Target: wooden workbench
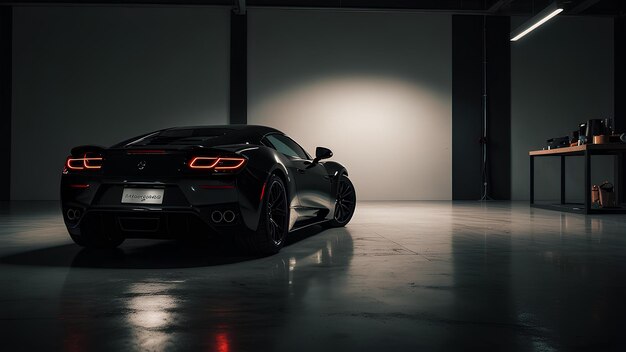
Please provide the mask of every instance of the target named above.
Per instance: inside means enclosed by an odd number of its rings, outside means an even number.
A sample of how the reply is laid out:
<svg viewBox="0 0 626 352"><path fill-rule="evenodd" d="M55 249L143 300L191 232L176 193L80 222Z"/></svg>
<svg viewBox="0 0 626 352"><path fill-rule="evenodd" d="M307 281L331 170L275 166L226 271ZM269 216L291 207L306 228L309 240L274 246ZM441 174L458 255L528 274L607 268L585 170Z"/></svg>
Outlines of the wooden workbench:
<svg viewBox="0 0 626 352"><path fill-rule="evenodd" d="M587 214L609 214L613 213L626 214L626 207L621 205L622 175L624 154L626 153L626 143L613 143L609 144L591 144L547 150L538 150L529 152L530 162L530 201L531 207ZM591 157L594 155L614 155L615 168L614 190L616 198L616 203L622 207L617 208L609 208L591 209ZM560 169L560 204L539 204L535 203L534 191L534 162L536 157L560 157L561 164ZM574 203L567 203L565 195L565 158L569 156L580 156L584 157L584 203L580 204Z"/></svg>

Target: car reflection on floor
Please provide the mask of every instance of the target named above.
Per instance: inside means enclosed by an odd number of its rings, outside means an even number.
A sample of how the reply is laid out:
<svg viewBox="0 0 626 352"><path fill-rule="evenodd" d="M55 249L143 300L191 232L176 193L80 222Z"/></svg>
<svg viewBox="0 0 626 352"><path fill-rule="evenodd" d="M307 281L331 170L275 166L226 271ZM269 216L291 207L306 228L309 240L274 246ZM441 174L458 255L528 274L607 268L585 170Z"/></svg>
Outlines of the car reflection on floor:
<svg viewBox="0 0 626 352"><path fill-rule="evenodd" d="M160 261L157 269L149 269L150 259L165 249L159 244L137 252L133 249L98 254L80 252L75 257L64 284L61 299L60 320L64 325L63 349L74 351L113 350L115 349L156 350L184 349L217 351L270 350L280 343L281 331L292 323L289 318L308 308L302 300L310 289L321 292L340 286L351 258L352 240L348 229L331 230L315 235L315 240L305 233L303 240L274 256L263 258L235 258L228 256L215 256L211 266L196 266L195 261L206 264L206 253L200 254L194 247L179 251L188 267L164 269ZM111 270L106 268L129 266L126 270ZM340 259L333 258L333 253L341 253Z"/></svg>

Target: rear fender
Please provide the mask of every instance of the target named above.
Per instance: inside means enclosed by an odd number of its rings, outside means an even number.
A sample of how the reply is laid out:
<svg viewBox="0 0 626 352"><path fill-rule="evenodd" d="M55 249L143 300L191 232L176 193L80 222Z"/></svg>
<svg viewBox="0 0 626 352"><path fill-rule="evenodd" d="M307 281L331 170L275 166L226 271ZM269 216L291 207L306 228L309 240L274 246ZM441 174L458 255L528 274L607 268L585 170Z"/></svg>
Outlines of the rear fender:
<svg viewBox="0 0 626 352"><path fill-rule="evenodd" d="M269 148L262 146L256 146L240 150L239 154L243 155L248 158L248 162L245 168L238 176L237 184L239 189L241 211L244 222L249 229L256 231L259 223L262 212L262 202L265 195L265 187L272 174L276 174L283 179L287 191L290 208L297 206L296 188L293 180L285 164L286 161L284 156ZM294 212L289 213L293 216Z"/></svg>

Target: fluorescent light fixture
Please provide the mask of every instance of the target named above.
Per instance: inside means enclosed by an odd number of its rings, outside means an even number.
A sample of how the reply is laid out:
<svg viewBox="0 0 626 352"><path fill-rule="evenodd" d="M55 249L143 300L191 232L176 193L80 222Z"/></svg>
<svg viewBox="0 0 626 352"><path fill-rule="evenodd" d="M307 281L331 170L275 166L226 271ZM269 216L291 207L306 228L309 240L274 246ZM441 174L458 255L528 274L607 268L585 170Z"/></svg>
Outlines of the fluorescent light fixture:
<svg viewBox="0 0 626 352"><path fill-rule="evenodd" d="M539 13L523 24L511 33L511 41L516 41L523 37L546 22L560 13L565 9L556 2L553 2Z"/></svg>

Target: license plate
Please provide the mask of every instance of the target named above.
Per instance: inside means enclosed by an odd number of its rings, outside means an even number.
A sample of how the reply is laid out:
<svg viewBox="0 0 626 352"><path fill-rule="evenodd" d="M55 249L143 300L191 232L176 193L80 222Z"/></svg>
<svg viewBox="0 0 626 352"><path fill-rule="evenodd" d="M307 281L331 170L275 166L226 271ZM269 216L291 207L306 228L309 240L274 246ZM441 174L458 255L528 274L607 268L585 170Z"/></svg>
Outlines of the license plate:
<svg viewBox="0 0 626 352"><path fill-rule="evenodd" d="M162 204L163 201L164 189L152 189L130 188L125 188L123 191L121 203L143 204Z"/></svg>

